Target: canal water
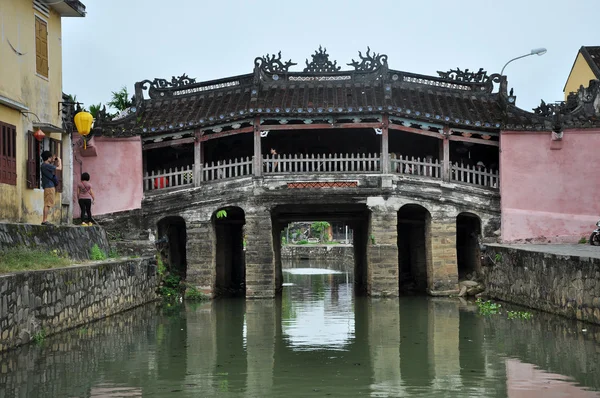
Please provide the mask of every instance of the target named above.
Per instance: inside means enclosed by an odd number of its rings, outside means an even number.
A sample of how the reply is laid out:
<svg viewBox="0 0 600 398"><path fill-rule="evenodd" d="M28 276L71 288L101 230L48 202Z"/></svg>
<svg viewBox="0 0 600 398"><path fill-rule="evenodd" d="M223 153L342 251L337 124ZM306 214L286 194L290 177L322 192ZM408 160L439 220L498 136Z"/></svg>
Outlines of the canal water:
<svg viewBox="0 0 600 398"><path fill-rule="evenodd" d="M600 397L600 330L596 327L537 312L529 320L509 319L505 313L483 317L474 304L455 298L404 297L397 299L372 299L353 296L351 272L343 267L308 264L289 264L284 272L284 289L282 297L276 300L223 299L204 303L169 306L148 305L47 339L0 355L0 397L402 397Z"/></svg>

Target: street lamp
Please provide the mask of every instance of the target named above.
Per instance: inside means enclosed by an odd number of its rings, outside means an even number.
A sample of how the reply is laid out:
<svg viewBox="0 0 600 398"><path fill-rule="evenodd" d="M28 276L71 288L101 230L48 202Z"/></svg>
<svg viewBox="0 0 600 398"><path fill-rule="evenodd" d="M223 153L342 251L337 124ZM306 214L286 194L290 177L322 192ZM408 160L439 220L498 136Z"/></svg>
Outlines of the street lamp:
<svg viewBox="0 0 600 398"><path fill-rule="evenodd" d="M532 49L530 53L520 56L519 56L508 61L503 67L501 71L500 75L503 75L503 72L507 65L513 61L517 60L518 59L533 55L537 55L540 56L546 53L548 49L544 48L534 48L536 49Z"/></svg>

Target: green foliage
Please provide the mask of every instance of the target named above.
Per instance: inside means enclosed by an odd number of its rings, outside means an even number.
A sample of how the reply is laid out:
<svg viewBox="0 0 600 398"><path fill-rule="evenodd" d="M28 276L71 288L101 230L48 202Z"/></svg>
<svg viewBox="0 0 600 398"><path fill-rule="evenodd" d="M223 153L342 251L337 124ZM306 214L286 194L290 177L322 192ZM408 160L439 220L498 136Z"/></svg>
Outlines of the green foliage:
<svg viewBox="0 0 600 398"><path fill-rule="evenodd" d="M296 243L296 244L301 245L305 245L309 243L308 240L301 240L297 242Z"/></svg>
<svg viewBox="0 0 600 398"><path fill-rule="evenodd" d="M45 341L46 337L46 331L43 329L41 329L32 336L33 341L37 344L39 345L43 343Z"/></svg>
<svg viewBox="0 0 600 398"><path fill-rule="evenodd" d="M580 244L584 244L588 243L588 240L584 237L583 237L577 242Z"/></svg>
<svg viewBox="0 0 600 398"><path fill-rule="evenodd" d="M496 253L495 258L494 256L494 261L499 263L502 262L502 254L500 253Z"/></svg>
<svg viewBox="0 0 600 398"><path fill-rule="evenodd" d="M54 268L68 266L72 264L72 260L65 254L56 249L49 251L45 251L38 249L32 249L24 247L14 247L0 250L0 273L5 273L10 272Z"/></svg>
<svg viewBox="0 0 600 398"><path fill-rule="evenodd" d="M166 270L166 266L165 266L160 253L158 253L156 254L157 260L157 271L158 275L162 277L165 274Z"/></svg>
<svg viewBox="0 0 600 398"><path fill-rule="evenodd" d="M89 112L92 116L96 120L99 113L102 108L102 104L100 103L96 104L94 104L90 105Z"/></svg>
<svg viewBox="0 0 600 398"><path fill-rule="evenodd" d="M479 309L479 313L483 315L492 315L499 314L500 312L501 305L499 304L494 303L491 301L485 301L480 298L476 299L476 303Z"/></svg>
<svg viewBox="0 0 600 398"><path fill-rule="evenodd" d="M108 257L111 258L117 258L119 257L118 250L117 252L116 248L111 248L108 254Z"/></svg>
<svg viewBox="0 0 600 398"><path fill-rule="evenodd" d="M91 247L90 252L90 259L94 261L104 260L108 257L107 256L105 252L101 250L97 244L95 244Z"/></svg>
<svg viewBox="0 0 600 398"><path fill-rule="evenodd" d="M329 223L325 221L316 221L318 222L313 222L310 227L312 233L313 233L319 236L319 240L322 241L324 240L324 233L326 229L330 227L330 223Z"/></svg>
<svg viewBox="0 0 600 398"><path fill-rule="evenodd" d="M372 233L370 236L371 243L374 245L376 244L376 240L374 235Z"/></svg>
<svg viewBox="0 0 600 398"><path fill-rule="evenodd" d="M163 283L159 290L159 294L166 300L173 300L177 299L180 295L181 291L180 283L181 279L179 276L172 274L167 274L163 279Z"/></svg>
<svg viewBox="0 0 600 398"><path fill-rule="evenodd" d="M227 216L227 211L223 209L217 211L216 216L217 219L226 218Z"/></svg>
<svg viewBox="0 0 600 398"><path fill-rule="evenodd" d="M184 297L186 301L204 301L208 300L208 296L206 295L195 287L190 285L188 285L186 289Z"/></svg>
<svg viewBox="0 0 600 398"><path fill-rule="evenodd" d="M519 311L507 311L508 320L509 319L519 319L528 320L532 318L533 314L529 312Z"/></svg>
<svg viewBox="0 0 600 398"><path fill-rule="evenodd" d="M287 240L285 236L281 238L281 243L282 245L286 245L287 244Z"/></svg>
<svg viewBox="0 0 600 398"><path fill-rule="evenodd" d="M109 106L119 111L123 111L127 109L132 106L132 102L129 98L129 94L127 89L124 85L120 90L112 93L112 99L106 104Z"/></svg>

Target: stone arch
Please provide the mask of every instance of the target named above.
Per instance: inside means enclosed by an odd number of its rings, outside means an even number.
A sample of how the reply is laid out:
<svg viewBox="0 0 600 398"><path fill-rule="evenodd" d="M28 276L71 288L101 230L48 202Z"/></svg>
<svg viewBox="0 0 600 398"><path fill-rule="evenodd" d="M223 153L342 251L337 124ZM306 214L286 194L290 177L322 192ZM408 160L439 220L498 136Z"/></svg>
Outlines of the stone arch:
<svg viewBox="0 0 600 398"><path fill-rule="evenodd" d="M174 273L184 279L186 278L187 268L187 254L186 250L187 234L186 222L181 216L168 216L161 219L157 222L157 230L156 245L161 255L163 261L170 272Z"/></svg>
<svg viewBox="0 0 600 398"><path fill-rule="evenodd" d="M245 213L242 208L234 206L228 206L215 211L212 216L212 222L214 227L215 239L215 267L214 296L242 296L245 294L246 282L246 276L244 238ZM225 210L226 216L218 218L217 213L222 210Z"/></svg>
<svg viewBox="0 0 600 398"><path fill-rule="evenodd" d="M407 204L398 209L398 221L397 225L398 233L397 243L398 247L398 259L400 294L409 294L414 293L425 294L431 283L432 274L431 253L431 240L430 236L431 214L425 207L417 204Z"/></svg>
<svg viewBox="0 0 600 398"><path fill-rule="evenodd" d="M482 231L480 216L470 212L460 212L456 218L456 245L458 272L459 280L476 278L481 273L481 257L479 243Z"/></svg>

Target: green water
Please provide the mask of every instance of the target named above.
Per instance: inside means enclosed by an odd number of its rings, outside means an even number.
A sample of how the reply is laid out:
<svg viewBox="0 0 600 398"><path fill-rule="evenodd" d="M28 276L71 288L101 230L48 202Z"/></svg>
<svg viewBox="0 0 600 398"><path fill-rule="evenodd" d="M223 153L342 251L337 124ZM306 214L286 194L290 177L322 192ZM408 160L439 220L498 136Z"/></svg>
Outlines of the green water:
<svg viewBox="0 0 600 398"><path fill-rule="evenodd" d="M531 320L509 320L505 315L481 316L474 305L455 299L416 297L380 300L353 296L351 282L352 276L346 272L323 274L313 268L310 275L284 272L285 285L283 296L277 300L224 299L206 303L162 308L152 304L49 338L42 345L31 345L0 355L0 397L366 397L399 397L406 396L439 397L600 397L600 330L595 327L536 312Z"/></svg>

